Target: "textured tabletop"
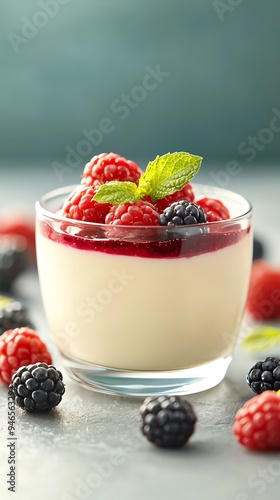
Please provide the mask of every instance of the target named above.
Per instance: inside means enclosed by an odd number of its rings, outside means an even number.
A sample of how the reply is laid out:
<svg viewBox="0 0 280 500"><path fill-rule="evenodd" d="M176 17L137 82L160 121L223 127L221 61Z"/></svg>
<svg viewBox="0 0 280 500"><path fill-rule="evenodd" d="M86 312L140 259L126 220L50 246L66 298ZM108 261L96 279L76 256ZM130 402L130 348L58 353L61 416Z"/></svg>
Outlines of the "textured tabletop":
<svg viewBox="0 0 280 500"><path fill-rule="evenodd" d="M252 500L258 498L265 500L279 497L280 477L280 453L251 453L235 442L231 429L236 411L253 395L245 382L246 372L259 359L266 357L268 353L249 354L244 351L239 342L225 380L218 386L206 392L186 397L194 406L198 419L197 427L187 446L179 450L168 450L158 449L147 442L139 431L138 414L141 399L114 397L88 391L77 386L66 375L66 393L57 409L45 414L29 414L20 410L16 411L16 479L18 498L25 500L32 498L63 500L109 499L128 500L180 499L215 500ZM227 188L240 192L253 202L255 214L254 218L255 232L267 243L267 256L272 262L280 264L280 243L279 196L280 174L278 169L258 171L254 176L245 169L239 175L230 179ZM32 312L32 317L37 329L48 344L53 355L55 365L65 373L52 343L43 312L36 271L30 271L18 278L13 294L25 302ZM49 189L59 187L54 175L47 169L40 169L35 176L23 168L18 174L21 180L15 187L18 205L32 213L34 200ZM7 389L0 385L0 499L9 499L12 494L7 490L8 456L8 428ZM9 189L14 177L6 168L1 173L1 187L0 210L8 211L10 206ZM268 224L264 209L265 205L270 207L270 220ZM211 183L207 173L198 180ZM67 183L75 182L74 175Z"/></svg>

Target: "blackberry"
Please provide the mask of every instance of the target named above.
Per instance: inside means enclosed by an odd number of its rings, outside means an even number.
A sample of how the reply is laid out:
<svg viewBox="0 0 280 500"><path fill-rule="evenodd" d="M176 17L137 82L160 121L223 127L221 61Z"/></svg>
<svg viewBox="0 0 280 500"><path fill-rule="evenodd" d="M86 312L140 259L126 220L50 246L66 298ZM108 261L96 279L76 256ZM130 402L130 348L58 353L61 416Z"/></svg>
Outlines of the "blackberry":
<svg viewBox="0 0 280 500"><path fill-rule="evenodd" d="M0 336L7 330L16 328L26 326L30 328L35 328L30 320L27 309L19 302L0 295Z"/></svg>
<svg viewBox="0 0 280 500"><path fill-rule="evenodd" d="M30 412L46 411L57 406L60 402L65 391L65 386L62 380L63 378L62 374L53 365L49 365L45 363L36 363L21 367L16 371L12 377L11 383L9 386L9 395L11 395L18 406Z"/></svg>
<svg viewBox="0 0 280 500"><path fill-rule="evenodd" d="M166 448L181 447L186 443L194 431L197 418L191 404L179 396L161 396L154 398L147 397L140 408L140 427L143 434L148 440L157 446Z"/></svg>
<svg viewBox="0 0 280 500"><path fill-rule="evenodd" d="M258 361L250 370L247 375L246 379L248 384L255 393L259 394L265 391L270 390L276 391L280 390L280 359L273 357L268 357L263 361Z"/></svg>
<svg viewBox="0 0 280 500"><path fill-rule="evenodd" d="M14 280L17 278L20 273L27 269L28 265L27 246L27 239L21 236L10 235L0 236L0 290L4 291L8 291L10 290Z"/></svg>
<svg viewBox="0 0 280 500"><path fill-rule="evenodd" d="M181 200L173 203L162 212L159 216L159 224L163 226L187 225L194 224L203 223L207 222L207 218L205 213L203 209L198 205L196 203L185 200Z"/></svg>
<svg viewBox="0 0 280 500"><path fill-rule="evenodd" d="M254 237L253 242L253 260L262 259L264 258L265 250L263 243L258 239L259 238Z"/></svg>

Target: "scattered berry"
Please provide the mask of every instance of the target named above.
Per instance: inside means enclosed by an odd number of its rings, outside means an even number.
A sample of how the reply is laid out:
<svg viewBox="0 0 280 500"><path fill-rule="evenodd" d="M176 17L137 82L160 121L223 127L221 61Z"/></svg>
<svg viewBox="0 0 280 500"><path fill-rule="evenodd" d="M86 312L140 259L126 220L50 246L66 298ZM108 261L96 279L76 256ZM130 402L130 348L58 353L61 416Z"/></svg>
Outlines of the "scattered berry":
<svg viewBox="0 0 280 500"><path fill-rule="evenodd" d="M143 434L148 440L157 446L166 448L179 447L184 446L194 431L197 419L191 404L179 396L161 396L153 398L147 397L140 408L140 427Z"/></svg>
<svg viewBox="0 0 280 500"><path fill-rule="evenodd" d="M233 432L240 444L254 450L280 450L280 394L273 391L267 391L254 397L245 403L243 407L237 412L233 428Z"/></svg>
<svg viewBox="0 0 280 500"><path fill-rule="evenodd" d="M258 238L254 237L253 240L253 260L261 259L263 258L265 253L265 249L263 243Z"/></svg>
<svg viewBox="0 0 280 500"><path fill-rule="evenodd" d="M183 200L190 201L188 202L193 202L195 198L192 187L190 183L187 183L181 190L177 191L174 193L156 201L154 204L159 213L163 212L162 211L173 203L176 202Z"/></svg>
<svg viewBox="0 0 280 500"><path fill-rule="evenodd" d="M113 205L107 215L105 220L106 224L117 225L151 226L154 225L158 226L158 219L159 215L153 206L153 205L146 201L141 200L134 203L126 203L122 205Z"/></svg>
<svg viewBox="0 0 280 500"><path fill-rule="evenodd" d="M201 199L196 201L196 202L205 212L207 217L207 221L210 222L225 220L230 218L230 214L226 206L219 200L205 197Z"/></svg>
<svg viewBox="0 0 280 500"><path fill-rule="evenodd" d="M187 200L181 200L181 201L173 203L163 211L163 213L159 215L159 224L163 226L164 225L172 226L179 225L187 225L192 224L203 223L207 222L206 216L202 208L195 203L186 201Z"/></svg>
<svg viewBox="0 0 280 500"><path fill-rule="evenodd" d="M62 380L63 378L62 373L53 366L43 362L37 362L39 363L31 364L19 368L12 378L11 383L9 386L9 393L13 398L16 404L20 407L30 412L46 411L55 407L60 403L65 390L65 385Z"/></svg>
<svg viewBox="0 0 280 500"><path fill-rule="evenodd" d="M259 394L263 392L268 390L272 391L272 390L276 391L280 390L280 358L268 357L263 361L258 361L250 370L247 375L247 383L255 393Z"/></svg>
<svg viewBox="0 0 280 500"><path fill-rule="evenodd" d="M253 262L247 302L247 310L256 321L261 321L280 318L280 270L276 269L269 265L264 261L260 259Z"/></svg>
<svg viewBox="0 0 280 500"><path fill-rule="evenodd" d="M24 271L28 268L29 265L27 255L27 243L25 238L21 236L10 235L4 236L0 235L0 291L9 291L11 288L15 279Z"/></svg>
<svg viewBox="0 0 280 500"><path fill-rule="evenodd" d="M105 223L105 217L107 214L111 205L107 204L102 204L97 202L93 200L96 190L91 187L82 186L78 186L70 195L63 205L61 215L65 217L77 220L98 223Z"/></svg>
<svg viewBox="0 0 280 500"><path fill-rule="evenodd" d="M5 331L16 328L26 326L33 328L33 325L29 318L27 309L18 301L13 300L3 296L0 296L0 335L2 335Z"/></svg>
<svg viewBox="0 0 280 500"><path fill-rule="evenodd" d="M21 214L16 214L12 216L0 219L0 235L4 235L21 236L25 238L27 243L27 249L33 259L35 258L35 227L33 222L27 218L23 218Z"/></svg>
<svg viewBox="0 0 280 500"><path fill-rule="evenodd" d="M0 338L0 379L5 383L9 383L14 372L23 365L28 365L31 363L42 362L50 364L53 361L45 343L40 338L36 331L27 327L23 327L21 328L17 328L6 331Z"/></svg>
<svg viewBox="0 0 280 500"><path fill-rule="evenodd" d="M140 168L135 162L126 159L114 153L102 153L102 154L95 156L85 165L81 183L85 185L97 187L101 184L114 180L123 181L129 181L137 184L142 172Z"/></svg>

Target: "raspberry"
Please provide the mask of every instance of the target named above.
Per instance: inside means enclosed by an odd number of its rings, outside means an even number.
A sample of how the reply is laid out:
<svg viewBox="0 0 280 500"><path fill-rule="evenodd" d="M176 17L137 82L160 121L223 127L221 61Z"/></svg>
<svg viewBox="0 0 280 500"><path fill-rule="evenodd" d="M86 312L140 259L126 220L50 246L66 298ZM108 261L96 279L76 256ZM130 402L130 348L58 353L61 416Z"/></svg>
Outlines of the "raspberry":
<svg viewBox="0 0 280 500"><path fill-rule="evenodd" d="M133 182L137 184L142 172L140 168L135 162L126 159L114 153L103 153L93 157L85 166L82 178L82 184L96 187L100 184L113 180Z"/></svg>
<svg viewBox="0 0 280 500"><path fill-rule="evenodd" d="M159 225L158 220L158 213L153 206L153 205L146 201L141 200L134 203L126 203L122 205L113 205L107 215L105 220L106 224L117 225L123 225L146 226Z"/></svg>
<svg viewBox="0 0 280 500"><path fill-rule="evenodd" d="M178 396L162 396L155 398L146 398L140 409L140 428L144 436L151 442L157 446L167 448L180 447L186 444L186 443L194 431L197 419L194 411L190 403Z"/></svg>
<svg viewBox="0 0 280 500"><path fill-rule="evenodd" d="M177 191L174 193L156 201L154 204L158 212L163 212L162 211L173 203L177 201L185 200L191 202L193 202L195 198L194 195L192 187L190 183L187 183L181 190Z"/></svg>
<svg viewBox="0 0 280 500"><path fill-rule="evenodd" d="M241 409L237 412L233 428L233 432L240 444L254 450L280 450L280 400L279 393L272 391L267 391L254 397L245 403Z"/></svg>
<svg viewBox="0 0 280 500"><path fill-rule="evenodd" d="M280 358L268 357L263 361L258 361L250 370L247 375L247 383L255 393L259 394L263 392L268 390L272 390L276 391L280 390Z"/></svg>
<svg viewBox="0 0 280 500"><path fill-rule="evenodd" d="M180 200L182 201L172 203L169 207L167 207L159 217L159 222L161 226L167 225L169 226L194 224L207 222L206 216L202 208L193 202L189 202L185 200Z"/></svg>
<svg viewBox="0 0 280 500"><path fill-rule="evenodd" d="M206 197L199 200L196 200L196 202L205 212L207 217L207 221L210 222L225 220L230 218L230 214L227 208L221 201L217 199L209 198Z"/></svg>
<svg viewBox="0 0 280 500"><path fill-rule="evenodd" d="M0 337L0 379L5 383L9 383L14 372L23 365L27 365L31 363L41 362L50 363L53 361L45 343L40 338L36 331L27 327L23 327L21 328L16 328L13 330L8 330Z"/></svg>
<svg viewBox="0 0 280 500"><path fill-rule="evenodd" d="M27 326L33 329L33 325L29 318L27 309L18 301L13 300L0 295L0 335L2 335L5 331L19 327Z"/></svg>
<svg viewBox="0 0 280 500"><path fill-rule="evenodd" d="M107 214L111 205L107 204L102 204L97 202L92 199L96 192L95 188L83 186L78 186L69 196L67 200L63 204L61 215L65 217L77 220L90 222L101 223L105 223L105 217Z"/></svg>
<svg viewBox="0 0 280 500"><path fill-rule="evenodd" d="M21 236L25 238L27 243L27 249L33 259L35 258L35 230L34 223L28 219L23 217L19 214L16 214L11 217L6 217L5 220L3 219L0 220L0 235L14 235Z"/></svg>
<svg viewBox="0 0 280 500"><path fill-rule="evenodd" d="M247 310L256 321L261 321L280 318L280 271L267 264L264 260L259 259L253 262L247 302Z"/></svg>
<svg viewBox="0 0 280 500"><path fill-rule="evenodd" d="M46 411L55 407L60 403L65 390L65 386L62 380L63 378L62 373L51 364L37 362L39 363L32 364L19 368L12 378L11 383L9 386L9 394L18 406L30 412Z"/></svg>

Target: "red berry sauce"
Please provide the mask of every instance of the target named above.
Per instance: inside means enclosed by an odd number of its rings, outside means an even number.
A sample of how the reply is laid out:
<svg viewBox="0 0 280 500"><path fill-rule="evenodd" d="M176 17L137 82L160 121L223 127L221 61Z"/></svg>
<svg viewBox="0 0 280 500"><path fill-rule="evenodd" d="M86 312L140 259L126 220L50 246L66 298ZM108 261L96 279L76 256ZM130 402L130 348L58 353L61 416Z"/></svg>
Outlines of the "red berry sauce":
<svg viewBox="0 0 280 500"><path fill-rule="evenodd" d="M230 225L227 230L222 229L220 225L203 225L205 232L201 233L193 234L193 226L190 230L192 235L187 237L188 227L180 228L171 232L170 227L165 232L163 226L155 228L128 228L121 226L108 226L108 234L106 234L106 226L96 224L91 233L77 224L75 225L78 232L74 235L67 233L67 227L73 229L73 224L69 225L66 221L60 223L60 232L57 232L52 226L45 222L40 223L41 234L46 237L61 244L65 244L77 249L91 251L97 251L111 254L142 257L147 258L167 258L190 257L212 252L235 244L242 239L250 232L250 227L242 229L240 224Z"/></svg>

